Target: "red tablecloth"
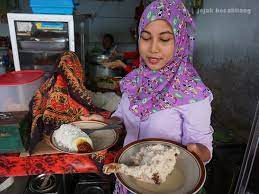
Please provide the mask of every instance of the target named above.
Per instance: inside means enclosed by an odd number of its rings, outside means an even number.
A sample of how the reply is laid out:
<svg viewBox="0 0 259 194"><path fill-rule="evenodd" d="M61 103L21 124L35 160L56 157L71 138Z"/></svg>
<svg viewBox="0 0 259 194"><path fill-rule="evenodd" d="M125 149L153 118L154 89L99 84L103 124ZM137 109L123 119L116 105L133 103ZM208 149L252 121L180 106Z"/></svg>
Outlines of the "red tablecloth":
<svg viewBox="0 0 259 194"><path fill-rule="evenodd" d="M23 176L40 174L44 173L45 174L58 174L77 173L98 172L98 168L97 165L101 166L104 163L108 163L112 162L115 154L113 153L100 153L92 159L88 156L83 155L61 154L57 154L37 156L20 157L14 154L10 154L0 155L0 176Z"/></svg>

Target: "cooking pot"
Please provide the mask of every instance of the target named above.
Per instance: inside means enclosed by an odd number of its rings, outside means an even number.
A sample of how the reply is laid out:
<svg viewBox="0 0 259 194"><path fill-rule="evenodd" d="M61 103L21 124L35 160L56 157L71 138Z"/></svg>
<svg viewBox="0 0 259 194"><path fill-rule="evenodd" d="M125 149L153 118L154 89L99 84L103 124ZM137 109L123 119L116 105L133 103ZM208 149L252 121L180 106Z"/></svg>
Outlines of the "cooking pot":
<svg viewBox="0 0 259 194"><path fill-rule="evenodd" d="M106 77L113 77L122 76L123 71L120 69L111 69L107 67L100 63L105 60L109 60L110 59L110 55L104 54L96 54L91 56L90 57L90 62L87 67L87 69L89 73L89 77L95 79L95 78Z"/></svg>
<svg viewBox="0 0 259 194"><path fill-rule="evenodd" d="M88 68L89 77L93 78L94 79L102 77L114 77L121 76L123 72L121 71L123 70L117 69L109 69L109 68L104 66L104 65L96 63L90 63L89 65L88 63L87 70Z"/></svg>
<svg viewBox="0 0 259 194"><path fill-rule="evenodd" d="M108 60L109 59L109 55L97 53L90 56L90 61L91 63L95 63L102 64L100 63L104 60Z"/></svg>

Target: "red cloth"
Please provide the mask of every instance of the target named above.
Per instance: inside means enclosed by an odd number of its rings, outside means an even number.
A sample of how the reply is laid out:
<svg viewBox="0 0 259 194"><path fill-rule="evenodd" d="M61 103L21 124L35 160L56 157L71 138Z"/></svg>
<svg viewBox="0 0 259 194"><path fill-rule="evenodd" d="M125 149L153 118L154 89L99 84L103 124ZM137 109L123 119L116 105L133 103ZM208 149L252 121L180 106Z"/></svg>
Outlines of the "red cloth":
<svg viewBox="0 0 259 194"><path fill-rule="evenodd" d="M132 63L133 67L138 68L140 64L140 58L139 57L135 59L134 59Z"/></svg>
<svg viewBox="0 0 259 194"><path fill-rule="evenodd" d="M98 172L96 165L92 159L85 155L61 154L57 154L37 156L20 157L16 155L12 154L7 154L3 155L0 155L0 176L22 176L42 174L42 173L47 174L60 174L75 173L79 173ZM105 153L103 160L105 164L110 163L113 161L115 154L113 153Z"/></svg>
<svg viewBox="0 0 259 194"><path fill-rule="evenodd" d="M133 69L138 68L140 64L139 59L140 61L139 57L139 53L135 51L130 51L132 52L124 52L123 57L124 59L129 60L127 59L132 60L131 64L129 66L128 64L126 68L124 68L124 71L128 73L132 71Z"/></svg>
<svg viewBox="0 0 259 194"><path fill-rule="evenodd" d="M132 61L132 66L128 65L127 66L126 68L123 69L128 73L131 72L134 68L138 68L140 64L139 59L139 57L135 59Z"/></svg>

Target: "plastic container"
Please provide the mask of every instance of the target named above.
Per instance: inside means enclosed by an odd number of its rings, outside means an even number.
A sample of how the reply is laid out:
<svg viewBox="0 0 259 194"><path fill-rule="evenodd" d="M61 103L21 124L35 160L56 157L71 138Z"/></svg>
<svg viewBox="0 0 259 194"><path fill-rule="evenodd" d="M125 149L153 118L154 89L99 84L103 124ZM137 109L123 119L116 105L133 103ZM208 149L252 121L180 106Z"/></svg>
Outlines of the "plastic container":
<svg viewBox="0 0 259 194"><path fill-rule="evenodd" d="M44 80L44 71L38 70L24 70L22 71L17 71L11 72L1 75L0 76L0 95L0 112L23 111L28 111L29 109L29 104L33 96L35 91L40 87Z"/></svg>
<svg viewBox="0 0 259 194"><path fill-rule="evenodd" d="M30 0L30 7L32 8L32 12L34 13L41 14L72 14L73 12L74 5L73 0Z"/></svg>

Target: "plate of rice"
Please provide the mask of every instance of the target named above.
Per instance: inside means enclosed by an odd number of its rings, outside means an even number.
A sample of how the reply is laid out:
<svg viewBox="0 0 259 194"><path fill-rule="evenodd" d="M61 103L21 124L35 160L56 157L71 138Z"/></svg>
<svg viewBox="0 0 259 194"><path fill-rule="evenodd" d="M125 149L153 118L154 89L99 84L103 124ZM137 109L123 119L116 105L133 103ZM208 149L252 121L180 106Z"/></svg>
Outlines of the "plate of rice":
<svg viewBox="0 0 259 194"><path fill-rule="evenodd" d="M174 141L156 138L147 138L149 139L138 140L127 145L120 151L115 159L114 163L108 164L103 167L103 172L106 174L114 173L121 184L125 186L130 192L138 194L196 194L202 187L206 178L206 172L204 164L198 157L198 156L190 152L182 145Z"/></svg>
<svg viewBox="0 0 259 194"><path fill-rule="evenodd" d="M117 132L113 129L109 130L100 130L92 132L88 135L80 129L88 128L86 129L97 129L105 126L106 124L101 122L95 121L78 121L68 124L63 124L56 130L51 134L50 139L51 146L55 149L62 152L74 154L89 154L106 150L111 147L117 142L118 138Z"/></svg>

